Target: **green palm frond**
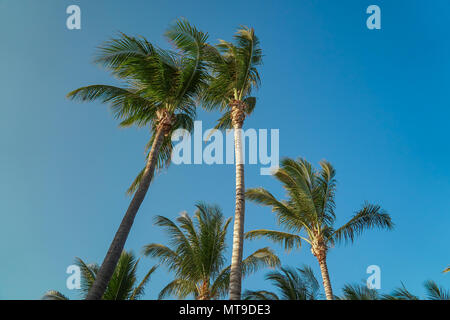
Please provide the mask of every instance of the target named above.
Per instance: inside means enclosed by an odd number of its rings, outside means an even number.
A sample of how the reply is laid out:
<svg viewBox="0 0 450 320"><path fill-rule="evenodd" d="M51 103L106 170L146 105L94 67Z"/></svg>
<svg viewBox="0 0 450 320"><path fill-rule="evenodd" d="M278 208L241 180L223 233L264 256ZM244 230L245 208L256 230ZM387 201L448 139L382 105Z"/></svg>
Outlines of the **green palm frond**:
<svg viewBox="0 0 450 320"><path fill-rule="evenodd" d="M419 300L419 298L408 290L403 283L401 283L401 287L394 289L392 293L390 294L383 295L383 299L388 300Z"/></svg>
<svg viewBox="0 0 450 320"><path fill-rule="evenodd" d="M87 264L81 259L77 257L75 262L78 267L80 268L81 276L81 291L85 294L87 294L94 282L96 277L96 274L99 268L98 265L94 264Z"/></svg>
<svg viewBox="0 0 450 320"><path fill-rule="evenodd" d="M150 118L155 114L158 104L152 101L148 98L143 97L137 89L133 88L123 88L107 85L89 85L91 86L82 87L71 92L67 96L69 99L83 102L99 100L101 103L110 104L112 112L117 119L124 119L126 124L131 124L131 118L135 121L140 119L136 115L142 114Z"/></svg>
<svg viewBox="0 0 450 320"><path fill-rule="evenodd" d="M378 205L374 205L367 203L365 203L362 209L352 218L344 225L335 231L333 235L333 239L337 242L344 241L348 241L353 242L356 236L361 234L365 229L371 229L376 227L381 228L392 229L394 225L392 221L390 216Z"/></svg>
<svg viewBox="0 0 450 320"><path fill-rule="evenodd" d="M145 292L144 290L146 285L150 279L151 275L155 272L158 267L159 266L153 266L147 273L137 287L135 287L129 299L130 300L135 300L140 298Z"/></svg>
<svg viewBox="0 0 450 320"><path fill-rule="evenodd" d="M428 299L433 300L450 300L450 291L440 286L435 282L430 280L427 280L424 285L427 292L427 295Z"/></svg>
<svg viewBox="0 0 450 320"><path fill-rule="evenodd" d="M295 232L300 232L304 228L308 229L307 219L304 219L304 213L298 211L294 205L292 205L285 201L280 201L275 198L270 192L262 188L256 188L254 189L247 189L246 194L246 198L256 203L264 206L268 206L272 208L272 212L275 212L277 217L278 223L284 226L289 230Z"/></svg>
<svg viewBox="0 0 450 320"><path fill-rule="evenodd" d="M273 268L280 266L280 261L277 255L269 248L265 247L258 250L251 254L247 258L243 259L241 269L242 267L242 276L246 276L266 267Z"/></svg>
<svg viewBox="0 0 450 320"><path fill-rule="evenodd" d="M342 290L343 292L343 296L337 298L340 300L380 300L380 296L377 291L373 289L369 289L367 286L360 284L346 284Z"/></svg>
<svg viewBox="0 0 450 320"><path fill-rule="evenodd" d="M278 296L274 293L269 291L261 290L257 291L247 290L242 294L242 299L245 300L280 300Z"/></svg>
<svg viewBox="0 0 450 320"><path fill-rule="evenodd" d="M294 248L295 249L299 249L301 246L301 240L302 240L300 236L284 232L264 229L254 230L246 233L245 238L250 240L255 239L262 238L266 238L274 242L274 243L278 243L284 246L285 250L289 251Z"/></svg>
<svg viewBox="0 0 450 320"><path fill-rule="evenodd" d="M132 293L136 282L136 271L138 263L133 254L129 252L124 251L121 256L111 279L104 294L103 299L108 300L128 300Z"/></svg>
<svg viewBox="0 0 450 320"><path fill-rule="evenodd" d="M175 279L164 287L159 294L158 299L163 299L168 296L175 296L180 299L184 299L192 294L194 297L198 296L198 292L197 288L193 282L189 280L183 279Z"/></svg>
<svg viewBox="0 0 450 320"><path fill-rule="evenodd" d="M116 70L122 66L131 58L140 58L145 59L155 54L155 49L153 45L144 38L138 38L129 36L123 33L119 33L119 37L107 41L99 47L94 62L105 67L106 68L112 70Z"/></svg>

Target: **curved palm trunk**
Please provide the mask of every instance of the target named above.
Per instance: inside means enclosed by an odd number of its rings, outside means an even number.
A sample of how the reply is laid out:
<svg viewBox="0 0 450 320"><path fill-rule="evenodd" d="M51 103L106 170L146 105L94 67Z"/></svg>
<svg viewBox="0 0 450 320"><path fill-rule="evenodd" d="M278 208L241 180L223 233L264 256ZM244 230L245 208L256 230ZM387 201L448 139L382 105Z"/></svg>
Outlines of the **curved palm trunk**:
<svg viewBox="0 0 450 320"><path fill-rule="evenodd" d="M326 260L326 256L322 256L324 257L317 258L318 260L322 276L324 289L325 291L327 301L328 300L333 300L333 296L331 284L329 276L327 264Z"/></svg>
<svg viewBox="0 0 450 320"><path fill-rule="evenodd" d="M242 123L238 123L234 125L235 148L236 168L236 202L235 215L233 239L233 244L232 259L230 271L230 283L229 296L230 300L241 300L242 261L243 251L244 229L245 202L244 166L242 144Z"/></svg>
<svg viewBox="0 0 450 320"><path fill-rule="evenodd" d="M160 127L156 132L155 138L153 142L151 151L148 158L140 184L131 202L119 227L112 242L101 266L96 276L96 278L86 298L88 300L97 300L101 299L112 276L121 254L139 208L143 201L147 192L155 170L158 155L164 138L164 128Z"/></svg>

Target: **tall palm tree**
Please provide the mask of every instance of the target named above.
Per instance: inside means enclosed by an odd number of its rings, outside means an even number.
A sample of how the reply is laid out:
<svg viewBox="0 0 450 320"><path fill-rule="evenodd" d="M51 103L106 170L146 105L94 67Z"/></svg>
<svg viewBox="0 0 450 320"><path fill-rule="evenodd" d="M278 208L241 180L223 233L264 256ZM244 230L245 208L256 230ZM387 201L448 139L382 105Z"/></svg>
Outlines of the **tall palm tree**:
<svg viewBox="0 0 450 320"><path fill-rule="evenodd" d="M262 62L262 52L253 28L241 27L234 36L234 43L221 40L209 57L209 64L211 68L211 75L209 79L207 88L203 94L203 107L208 110L218 110L224 113L217 123L216 129L234 129L236 168L236 201L232 257L230 287L230 299L239 301L241 293L242 262L244 233L245 199L244 166L244 159L242 147L242 130L245 117L253 112L256 102L256 98L251 96L253 90L259 86L260 80L257 68Z"/></svg>
<svg viewBox="0 0 450 320"><path fill-rule="evenodd" d="M327 299L332 300L333 296L327 265L327 252L336 242L347 241L353 242L357 236L367 229L377 227L391 229L393 225L391 217L378 206L366 203L348 222L338 229L334 229L335 215L335 192L336 188L335 171L331 164L325 161L320 162L321 168L319 172L313 169L312 165L303 159L294 160L286 157L282 162L281 166L274 175L282 184L287 193L288 200L278 201L270 192L262 188L250 189L246 192L247 198L259 204L271 207L276 214L278 222L287 232L263 229L251 231L246 234L246 238L250 239L264 237L278 243L284 244L286 249L299 248L303 240L310 244L312 253L318 260L322 275L323 283Z"/></svg>
<svg viewBox="0 0 450 320"><path fill-rule="evenodd" d="M174 295L181 299L191 296L198 300L218 299L226 295L229 286L230 274L230 267L224 268L226 244L225 239L231 218L225 220L219 207L198 203L192 220L186 212L176 219L178 223L162 216L156 216L156 225L163 227L169 235L172 248L160 244L152 243L144 247L144 255L157 258L175 274L175 279L166 286L160 293L159 298L161 299L169 295ZM242 275L247 275L265 266L274 267L279 265L279 258L269 248L261 248L242 261Z"/></svg>
<svg viewBox="0 0 450 320"><path fill-rule="evenodd" d="M101 102L110 104L117 118L122 119L121 126L150 126L151 138L147 147L150 149L145 167L136 178L129 190L134 195L107 253L89 293L86 299L100 299L104 293L122 251L136 215L145 197L156 168L169 162L172 148L170 133L179 128L192 130L195 113L195 100L206 78L206 66L204 60L209 47L206 45L207 35L199 31L184 20L180 20L169 28L165 34L167 38L176 48L176 52L160 50L143 38L133 38L122 33L121 37L107 42L101 47L96 62L104 66L125 83L123 88L107 85L93 85L80 88L68 94L68 98L84 101L100 100Z"/></svg>
<svg viewBox="0 0 450 320"><path fill-rule="evenodd" d="M155 266L150 269L141 281L138 284L136 273L139 261L134 257L133 253L129 252L123 251L120 257L119 261L111 279L103 296L103 300L132 300L139 299L144 293L144 289L150 278L150 277L157 267ZM76 258L76 264L80 267L81 275L81 292L83 297L86 297L96 278L99 268L97 264L87 264L79 258ZM68 300L68 298L58 291L50 290L44 294L42 299L47 300Z"/></svg>
<svg viewBox="0 0 450 320"><path fill-rule="evenodd" d="M266 275L265 279L271 281L274 286L279 290L280 294L281 295L268 291L261 290L257 291L246 290L243 295L244 300L316 300L320 298L319 289L319 284L311 268L305 265L304 267L295 269L287 267L281 269L281 271L277 271L271 272Z"/></svg>

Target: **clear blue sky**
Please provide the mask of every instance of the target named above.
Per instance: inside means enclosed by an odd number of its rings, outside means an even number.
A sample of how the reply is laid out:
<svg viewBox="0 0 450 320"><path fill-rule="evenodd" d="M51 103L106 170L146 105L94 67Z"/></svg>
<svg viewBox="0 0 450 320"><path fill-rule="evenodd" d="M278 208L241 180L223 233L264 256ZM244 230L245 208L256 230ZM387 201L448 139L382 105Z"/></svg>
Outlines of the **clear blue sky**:
<svg viewBox="0 0 450 320"><path fill-rule="evenodd" d="M351 246L340 246L331 250L329 261L331 279L337 294L344 283L365 280L367 265L376 264L382 268L382 292L388 292L403 281L410 290L423 294L422 283L430 278L450 288L450 276L440 273L449 263L449 229L450 157L448 132L450 73L448 18L450 4L447 0L421 1L346 0L245 1L154 1L0 0L0 95L1 99L0 134L0 246L2 257L0 268L0 299L39 299L47 289L59 290L73 298L79 296L65 288L66 268L78 256L89 262L101 262L129 201L124 192L143 165L148 130L119 129L107 108L99 103L80 104L66 100L65 96L69 91L87 84L116 84L105 71L91 63L95 47L120 31L133 35L142 35L160 46L167 46L162 35L169 22L182 16L210 34L210 40L229 39L240 24L255 27L265 54L257 111L246 121L246 128L280 128L280 152L282 156L305 157L316 165L324 158L336 166L338 183L337 204L338 225L346 221L365 200L381 204L393 217L396 227L392 232L368 231ZM139 213L126 247L139 254L142 246L152 242L168 243L163 233L151 223L153 216L159 214L174 218L184 209L191 213L195 202L200 200L220 205L227 217L234 214L234 166L171 166L157 176ZM245 229L276 226L271 210L248 204ZM270 176L259 176L259 166L247 166L246 187L264 186L280 197L284 194L279 184ZM279 247L271 245L276 249L285 265L296 266L311 264L319 277L319 270L307 247L287 255ZM66 30L66 6L77 3L82 9L82 31ZM382 30L371 31L366 28L366 7L372 4L380 5L382 12ZM161 267L152 278L145 297L153 299L172 276ZM263 271L245 280L244 288L268 288ZM218 115L199 112L205 127L212 126ZM264 240L246 244L245 253L268 244ZM157 262L145 258L141 263L140 274Z"/></svg>

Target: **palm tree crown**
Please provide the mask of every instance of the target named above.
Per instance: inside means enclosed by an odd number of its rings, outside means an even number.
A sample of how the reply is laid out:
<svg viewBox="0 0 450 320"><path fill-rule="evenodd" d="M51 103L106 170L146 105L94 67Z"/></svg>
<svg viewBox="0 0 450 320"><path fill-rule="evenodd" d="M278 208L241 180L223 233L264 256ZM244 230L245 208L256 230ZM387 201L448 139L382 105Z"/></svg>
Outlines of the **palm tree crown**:
<svg viewBox="0 0 450 320"><path fill-rule="evenodd" d="M211 47L206 44L207 34L199 31L185 20L179 20L166 31L166 37L173 44L177 51L164 50L155 46L144 38L132 37L122 33L119 37L108 41L100 47L95 62L103 66L115 76L123 80L124 87L118 87L110 85L92 85L80 88L69 93L68 98L81 101L92 101L97 100L110 105L115 117L121 120L120 127L127 127L135 125L139 127L150 126L152 135L147 148L151 146L156 135L157 129L162 129L165 137L158 156L158 166L167 165L170 161L172 145L170 137L170 133L180 128L192 130L196 112L196 101L201 89L205 84L207 74L205 58ZM140 179L137 179L129 191L135 190Z"/></svg>
<svg viewBox="0 0 450 320"><path fill-rule="evenodd" d="M171 247L154 243L144 246L144 254L148 256L158 258L162 264L166 265L170 271L174 273L175 279L162 290L159 296L160 300L169 295L174 295L181 299L191 296L199 300L217 299L224 296L229 286L230 267L224 268L225 263L226 237L230 219L225 220L219 207L200 203L196 205L197 209L192 220L187 213L182 213L176 220L178 224L163 216L157 216L155 220L157 225L164 228L169 236ZM243 273L248 274L255 271L264 266L275 267L279 265L279 261L275 254L268 248L263 248L248 256L243 262Z"/></svg>
<svg viewBox="0 0 450 320"><path fill-rule="evenodd" d="M278 222L287 232L262 229L248 232L245 237L250 239L262 237L266 237L275 242L283 244L286 249L299 248L303 241L310 244L312 253L317 259L321 268L327 299L333 299L326 261L327 251L336 243L343 241L353 242L356 236L369 228L378 227L391 229L393 224L389 215L382 210L380 206L366 203L349 221L338 229L334 229L335 216L335 193L336 189L335 170L331 164L325 161L320 162L321 170L318 172L313 169L312 165L303 159L294 160L286 157L282 162L281 167L274 175L282 184L288 195L288 199L280 202L268 191L262 188L250 189L246 192L247 198L259 204L271 207L276 214Z"/></svg>
<svg viewBox="0 0 450 320"><path fill-rule="evenodd" d="M119 261L102 299L105 300L133 300L141 298L144 293L145 286L148 282L150 277L157 267L155 266L151 268L140 282L138 284L136 274L139 261L132 252L123 251L120 257ZM76 260L76 265L80 268L81 274L81 289L82 297L85 298L93 284L99 268L98 264L86 264L82 259L78 258ZM42 299L47 300L68 300L68 298L58 291L51 290L44 294Z"/></svg>
<svg viewBox="0 0 450 320"><path fill-rule="evenodd" d="M161 50L143 38L135 38L122 34L120 38L111 40L101 47L96 62L104 66L125 83L123 88L107 85L93 85L80 88L68 94L69 98L84 101L98 100L110 104L116 117L122 120L121 126L136 125L141 126L149 125L152 133L148 146L149 150L145 167L138 175L128 191L135 194L116 233L98 273L96 280L87 296L89 300L100 299L104 293L123 249L137 213L147 193L156 168L160 167L170 161L172 146L170 135L173 130L180 128L192 130L195 113L195 100L204 84L207 75L205 57L210 48L206 45L207 35L199 31L184 20L180 20L166 31L166 36L176 49L176 51Z"/></svg>
<svg viewBox="0 0 450 320"><path fill-rule="evenodd" d="M253 89L258 88L260 83L260 78L257 67L262 64L262 51L260 47L259 40L256 35L253 28L243 27L239 29L234 37L234 43L229 42L222 40L216 46L217 50L213 49L208 57L208 62L211 69L211 74L208 78L208 84L206 89L202 94L203 107L208 110L212 110L217 109L223 113L216 127L218 129L226 129L233 128L235 123L241 127L245 117L253 112L256 102L256 98L251 96Z"/></svg>

